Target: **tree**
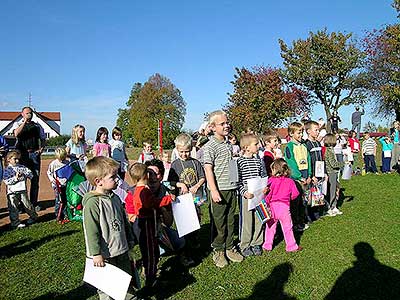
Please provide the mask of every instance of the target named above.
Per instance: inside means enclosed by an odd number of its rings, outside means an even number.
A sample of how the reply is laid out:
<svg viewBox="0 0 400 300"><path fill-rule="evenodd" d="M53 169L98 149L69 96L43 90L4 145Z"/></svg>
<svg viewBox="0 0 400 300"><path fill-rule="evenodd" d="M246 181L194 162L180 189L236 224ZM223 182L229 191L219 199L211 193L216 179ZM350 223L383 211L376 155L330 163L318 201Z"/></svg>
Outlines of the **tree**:
<svg viewBox="0 0 400 300"><path fill-rule="evenodd" d="M233 94L229 94L228 103L225 107L226 112L229 114L229 118L235 132L239 133L243 131L248 127L257 132L263 132L267 129L280 125L282 121L294 114L296 110L303 111L307 106L307 94L296 88L286 88L280 75L280 70L266 67L255 67L251 70L244 68L236 68L235 80L231 82L234 88Z"/></svg>
<svg viewBox="0 0 400 300"><path fill-rule="evenodd" d="M70 135L62 134L64 135L55 136L57 137L52 137L46 140L46 146L63 146L67 143L70 138Z"/></svg>
<svg viewBox="0 0 400 300"><path fill-rule="evenodd" d="M279 40L281 51L281 56L284 61L284 77L286 82L307 91L310 95L310 101L312 105L317 104L322 104L327 118L329 120L333 111L338 111L339 107L355 103L365 103L367 92L366 88L367 82L365 72L361 71L364 55L362 51L356 47L355 42L351 41L351 34L335 33L337 32L328 33L326 29L315 33L311 32L306 40L298 40L293 42L292 47L288 47L282 40Z"/></svg>
<svg viewBox="0 0 400 300"><path fill-rule="evenodd" d="M367 61L366 68L368 72L371 92L376 99L375 106L377 115L391 116L395 112L396 120L400 120L400 24L386 25L382 30L375 30L367 34L364 40L364 47L367 54ZM400 10L400 1L395 1L393 5L399 13Z"/></svg>
<svg viewBox="0 0 400 300"><path fill-rule="evenodd" d="M186 112L186 104L179 89L174 86L169 79L157 73L149 78L144 84L140 83L135 83L132 88L130 96L126 104L128 108L119 109L118 115L117 124L123 130L126 141L136 146L141 146L144 141L149 141L156 145L157 141L159 120L163 120L163 142L165 147L172 147L174 139L180 132L183 125Z"/></svg>

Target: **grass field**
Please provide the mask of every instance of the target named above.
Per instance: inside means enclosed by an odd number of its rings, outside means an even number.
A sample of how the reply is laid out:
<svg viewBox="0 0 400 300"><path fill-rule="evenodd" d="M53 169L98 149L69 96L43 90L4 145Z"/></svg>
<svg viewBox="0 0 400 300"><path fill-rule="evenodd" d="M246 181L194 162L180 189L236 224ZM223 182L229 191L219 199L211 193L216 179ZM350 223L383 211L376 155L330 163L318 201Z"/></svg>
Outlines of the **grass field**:
<svg viewBox="0 0 400 300"><path fill-rule="evenodd" d="M209 223L205 206L203 225L201 231L202 248L198 251L198 265L187 270L180 266L176 257L162 258L160 265L162 269L161 276L165 282L156 290L155 299L324 299L334 287L336 281L340 278L330 299L399 299L400 237L400 209L398 191L400 177L396 175L370 175L353 177L350 181L342 182L346 198L342 206L343 215L331 218L326 217L316 222L298 238L305 251L288 254L284 252L284 243L280 242L271 253L265 253L260 257L251 257L239 264L232 264L221 270L214 267L209 250ZM82 283L85 253L84 241L81 223L71 223L60 226L53 220L43 221L22 230L6 231L2 226L0 234L0 299L97 299L95 291ZM354 257L354 247L358 243L358 257ZM368 290L371 297L363 298L362 293Z"/></svg>

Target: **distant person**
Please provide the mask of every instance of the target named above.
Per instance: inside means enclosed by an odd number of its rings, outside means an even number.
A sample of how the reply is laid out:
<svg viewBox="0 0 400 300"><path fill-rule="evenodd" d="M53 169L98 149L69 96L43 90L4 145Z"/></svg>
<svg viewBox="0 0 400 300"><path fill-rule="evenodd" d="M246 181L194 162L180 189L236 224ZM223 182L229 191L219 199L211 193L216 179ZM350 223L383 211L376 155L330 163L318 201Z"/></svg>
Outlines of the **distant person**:
<svg viewBox="0 0 400 300"><path fill-rule="evenodd" d="M357 105L355 108L355 110L352 114L351 120L352 124L352 130L357 132L357 139L360 139L361 121L362 115L364 115L364 108L360 109Z"/></svg>
<svg viewBox="0 0 400 300"><path fill-rule="evenodd" d="M373 138L372 138L368 132L364 132L364 140L362 144L362 154L364 161L365 166L365 170L367 173L370 172L377 174L378 174L378 170L377 170L375 158L376 156L376 151L377 145Z"/></svg>
<svg viewBox="0 0 400 300"><path fill-rule="evenodd" d="M4 174L4 182L7 187L7 191L6 191L8 203L9 216L12 229L25 227L25 224L21 223L19 219L19 205L22 204L26 212L30 217L27 222L28 225L33 224L37 218L36 212L27 194L27 189L26 182L28 178L32 180L33 176L32 171L25 166L19 164L21 154L19 150L10 150L6 156Z"/></svg>
<svg viewBox="0 0 400 300"><path fill-rule="evenodd" d="M128 158L127 156L124 142L122 140L122 130L118 127L114 127L112 131L112 139L109 143L111 147L111 157L120 164L120 166L118 172L119 177L123 180L125 179L125 174L127 170L128 164Z"/></svg>
<svg viewBox="0 0 400 300"><path fill-rule="evenodd" d="M271 130L270 130L265 133L264 137L265 149L263 157L264 165L266 171L266 175L269 177L272 173L271 166L272 162L275 160L276 156L276 151L278 144L278 137L277 133Z"/></svg>
<svg viewBox="0 0 400 300"><path fill-rule="evenodd" d="M104 267L106 263L113 265L131 275L131 265L128 252L133 244L133 239L127 217L120 199L113 191L118 186L118 163L110 158L103 156L95 157L88 161L85 172L86 177L95 190L86 193L83 199L83 224L86 249L86 257L92 259L94 267ZM98 289L99 299L112 299L106 294ZM136 299L135 295L128 290L125 299Z"/></svg>
<svg viewBox="0 0 400 300"><path fill-rule="evenodd" d="M46 137L43 129L41 125L33 121L32 122L33 114L33 110L29 107L24 107L21 112L22 120L15 124L13 132L15 137L17 138L16 148L21 152L21 163L32 171L33 176L31 180L30 195L30 200L36 211L40 210L38 203L39 184L41 161L41 153L43 152Z"/></svg>
<svg viewBox="0 0 400 300"><path fill-rule="evenodd" d="M339 116L337 111L335 110L334 110L331 116L328 120L330 122L331 126L331 132L335 134L338 133L339 129L339 122L341 122L341 118Z"/></svg>
<svg viewBox="0 0 400 300"><path fill-rule="evenodd" d="M156 157L153 151L153 146L151 142L147 141L146 141L144 142L143 143L143 149L138 159L138 162L143 163L147 163L145 162L150 161L156 158ZM175 160L174 159L173 154L171 157L171 161Z"/></svg>
<svg viewBox="0 0 400 300"><path fill-rule="evenodd" d="M350 147L351 151L353 155L353 163L357 161L357 158L359 153L361 149L361 145L359 140L357 137L357 133L353 130L352 129L349 133L348 143Z"/></svg>
<svg viewBox="0 0 400 300"><path fill-rule="evenodd" d="M382 173L390 173L391 169L390 162L391 164L391 157L393 149L393 143L390 138L391 137L386 136L385 137L381 137L379 140L382 145Z"/></svg>
<svg viewBox="0 0 400 300"><path fill-rule="evenodd" d="M111 147L109 143L108 142L108 132L107 128L103 127L100 127L97 131L96 137L96 141L93 147L92 153L94 158L95 157L100 156L111 157Z"/></svg>
<svg viewBox="0 0 400 300"><path fill-rule="evenodd" d="M0 186L1 188L1 184L3 177L3 161L9 149L8 143L7 142L4 137L0 135Z"/></svg>
<svg viewBox="0 0 400 300"><path fill-rule="evenodd" d="M55 211L56 219L59 224L64 223L66 203L66 199L64 199L66 190L66 180L59 179L56 175L56 171L69 163L66 159L67 157L67 153L65 149L59 147L55 149L55 155L56 159L55 159L48 165L47 175L54 191L55 199Z"/></svg>
<svg viewBox="0 0 400 300"><path fill-rule="evenodd" d="M321 144L321 146L324 146L324 137L325 137L327 133L326 129L326 125L324 120L323 118L319 118L318 122L319 126L319 134L317 138L317 139Z"/></svg>
<svg viewBox="0 0 400 300"><path fill-rule="evenodd" d="M391 139L393 142L393 148L391 157L391 161L390 166L391 164L391 170L399 170L400 147L400 123L399 121L395 121L392 128L390 129L390 133Z"/></svg>
<svg viewBox="0 0 400 300"><path fill-rule="evenodd" d="M231 133L228 135L228 139L232 146L233 156L235 157L239 157L240 155L241 149L237 142L238 142L237 138L236 137L233 133Z"/></svg>
<svg viewBox="0 0 400 300"><path fill-rule="evenodd" d="M87 145L85 139L85 128L83 125L77 124L72 128L71 137L67 142L65 146L66 146L67 157L69 157L71 161L79 159L83 161L86 157Z"/></svg>
<svg viewBox="0 0 400 300"><path fill-rule="evenodd" d="M290 212L290 202L295 200L299 196L299 192L293 179L290 178L290 170L284 159L275 159L271 166L272 171L272 175L268 180L269 191L266 197L267 204L269 203L273 216L273 221L267 224L265 228L265 240L262 247L267 251L271 251L272 249L278 221L280 223L284 237L287 252L297 252L304 249L298 245L295 239L293 231L293 224Z"/></svg>

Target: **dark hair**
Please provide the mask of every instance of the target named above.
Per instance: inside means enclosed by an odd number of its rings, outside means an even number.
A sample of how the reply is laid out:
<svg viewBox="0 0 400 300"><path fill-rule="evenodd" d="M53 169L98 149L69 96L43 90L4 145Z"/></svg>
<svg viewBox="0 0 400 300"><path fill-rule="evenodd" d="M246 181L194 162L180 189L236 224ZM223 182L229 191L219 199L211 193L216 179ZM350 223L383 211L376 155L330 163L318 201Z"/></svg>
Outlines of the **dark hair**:
<svg viewBox="0 0 400 300"><path fill-rule="evenodd" d="M97 131L96 138L96 142L100 142L100 138L103 133L106 133L108 135L109 132L108 132L107 128L103 127L100 127ZM108 140L104 141L107 142L108 142Z"/></svg>
<svg viewBox="0 0 400 300"><path fill-rule="evenodd" d="M114 127L112 131L112 137L114 140L115 135L122 135L122 130L118 127Z"/></svg>
<svg viewBox="0 0 400 300"><path fill-rule="evenodd" d="M149 167L150 166L154 166L158 168L162 177L164 176L165 168L164 169L164 164L161 160L157 159L153 159L149 161L144 162L146 163L144 164Z"/></svg>
<svg viewBox="0 0 400 300"><path fill-rule="evenodd" d="M29 106L24 106L21 111L21 112L25 109L30 109L32 113L33 111L33 109Z"/></svg>

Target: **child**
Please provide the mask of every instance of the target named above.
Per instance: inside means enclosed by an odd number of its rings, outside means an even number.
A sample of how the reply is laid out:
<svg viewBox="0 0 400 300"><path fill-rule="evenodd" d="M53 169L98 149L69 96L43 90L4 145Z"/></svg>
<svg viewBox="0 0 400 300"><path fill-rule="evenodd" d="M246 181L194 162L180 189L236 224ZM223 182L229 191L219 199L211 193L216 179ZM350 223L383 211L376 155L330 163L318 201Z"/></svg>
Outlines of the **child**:
<svg viewBox="0 0 400 300"><path fill-rule="evenodd" d="M232 150L233 154L234 157L238 157L240 156L240 152L241 150L239 145L237 145L237 140L236 136L232 133L231 132L228 136L228 139L232 146Z"/></svg>
<svg viewBox="0 0 400 300"><path fill-rule="evenodd" d="M248 209L248 200L255 196L247 191L247 180L256 177L262 177L263 172L261 163L259 159L255 157L258 150L258 139L256 135L249 133L251 134L243 134L240 140L240 146L243 151L243 156L239 157L237 161L238 168L240 200L239 199L240 207L240 219L239 223L240 249L243 256L246 257L253 255L262 256L262 250L261 246L263 242L263 228L262 224L256 215L254 209L250 211Z"/></svg>
<svg viewBox="0 0 400 300"><path fill-rule="evenodd" d="M353 164L355 160L356 161L357 161L357 157L361 147L360 146L360 142L357 138L357 133L353 130L352 129L349 133L348 143L350 147L351 151L353 155Z"/></svg>
<svg viewBox="0 0 400 300"><path fill-rule="evenodd" d="M8 144L4 137L0 135L0 186L1 188L1 184L3 177L3 159L7 153L9 148Z"/></svg>
<svg viewBox="0 0 400 300"><path fill-rule="evenodd" d="M378 140L381 142L382 146L382 173L389 173L391 172L391 168L390 164L391 160L391 155L393 148L393 144L390 138L391 137L385 136L387 137L382 137Z"/></svg>
<svg viewBox="0 0 400 300"><path fill-rule="evenodd" d="M142 256L143 264L145 272L146 281L145 283L146 287L153 287L156 283L157 264L160 256L158 242L156 237L157 219L157 214L156 209L169 204L174 200L174 195L166 195L160 200L156 198L148 187L149 177L147 166L141 163L135 163L129 168L129 173L135 186L136 186L134 192L129 192L125 202L129 221L133 223L138 217L139 237L139 246Z"/></svg>
<svg viewBox="0 0 400 300"><path fill-rule="evenodd" d="M327 134L324 140L326 148L325 155L325 161L328 178L328 186L327 190L328 194L328 207L327 216L334 216L343 214L337 207L337 202L339 193L338 192L339 189L338 176L340 169L344 167L344 162L339 162L336 157L333 149L336 144L336 136L333 134Z"/></svg>
<svg viewBox="0 0 400 300"><path fill-rule="evenodd" d="M111 157L111 147L109 143L108 145L108 132L107 128L103 127L100 127L97 131L96 138L96 142L93 146L92 154L94 158L95 157L100 156Z"/></svg>
<svg viewBox="0 0 400 300"><path fill-rule="evenodd" d="M110 158L102 156L95 157L88 161L85 171L85 175L90 184L96 189L85 194L83 200L83 224L86 247L86 256L93 259L93 263L95 267L104 267L106 263L112 264L131 275L131 266L128 254L129 249L132 241L132 237L124 209L119 197L112 192L117 186L119 180L117 175L119 164ZM103 292L98 289L99 299L112 299ZM128 291L125 299L131 299L135 296Z"/></svg>
<svg viewBox="0 0 400 300"><path fill-rule="evenodd" d="M61 198L65 196L65 186L66 182L61 182L61 179L58 179L56 175L56 171L69 163L66 159L67 155L66 149L57 147L55 151L55 155L56 159L51 162L48 167L47 174L55 195L55 211L56 219L59 223L63 223L64 219L64 212L66 200Z"/></svg>
<svg viewBox="0 0 400 300"><path fill-rule="evenodd" d="M338 133L339 127L339 122L341 122L341 118L338 115L338 113L335 109L329 119L329 120L331 124L331 130L334 134Z"/></svg>
<svg viewBox="0 0 400 300"><path fill-rule="evenodd" d="M376 142L371 138L369 133L365 131L364 136L364 140L362 144L362 155L364 160L365 166L365 170L367 173L370 172L377 174L378 174L378 172L376 166L375 158L376 154Z"/></svg>
<svg viewBox="0 0 400 300"><path fill-rule="evenodd" d="M268 180L269 191L266 197L267 204L269 203L273 216L273 221L268 223L265 232L265 241L262 248L267 251L272 251L274 239L277 223L279 221L281 225L286 245L286 252L295 252L303 250L303 248L297 245L292 229L293 227L290 211L290 202L295 200L299 196L299 192L293 179L290 178L290 170L285 160L280 158L275 160L271 165L272 175Z"/></svg>
<svg viewBox="0 0 400 300"><path fill-rule="evenodd" d="M152 144L149 142L144 142L143 145L143 149L138 159L138 162L143 163L144 163L147 161L149 161L156 158L156 157L152 150Z"/></svg>
<svg viewBox="0 0 400 300"><path fill-rule="evenodd" d="M284 158L284 156L281 149L282 143L282 142L281 138L277 135L277 142L276 146L274 150L275 159L280 158Z"/></svg>
<svg viewBox="0 0 400 300"><path fill-rule="evenodd" d="M327 180L326 167L323 159L322 144L318 141L319 131L320 128L318 123L314 121L310 121L305 123L305 129L308 137L304 144L309 152L311 165L311 171L312 183L317 184ZM312 222L320 217L323 213L322 208L312 208L309 204L306 207L306 214L308 217L309 222Z"/></svg>
<svg viewBox="0 0 400 300"><path fill-rule="evenodd" d="M33 224L37 218L36 212L28 197L27 193L26 182L27 178L32 179L33 175L30 169L24 166L19 164L21 153L17 150L12 150L7 153L5 161L5 166L3 180L7 187L7 194L9 214L12 229L13 228L21 228L25 227L25 224L21 223L19 219L19 205L21 201L29 218L27 222L28 225Z"/></svg>
<svg viewBox="0 0 400 300"><path fill-rule="evenodd" d="M291 140L287 144L284 152L285 158L291 172L291 178L297 181L299 189L305 190L307 185L309 185L311 181L311 165L310 156L306 147L301 143L302 139L303 125L297 122L294 122L289 125L288 130ZM295 225L294 229L297 231L302 231L308 228L308 224L304 224L305 218L305 208L303 204L302 195L301 195L292 203L292 214Z"/></svg>
<svg viewBox="0 0 400 300"><path fill-rule="evenodd" d="M203 185L205 182L204 170L199 161L191 157L190 154L192 147L192 139L188 134L182 133L177 136L175 140L175 146L179 154L179 158L172 162L168 178L168 180L172 186L179 188L181 194L191 193L196 203L198 203L204 196ZM185 255L182 259L183 265L189 265L195 263L190 257L192 250L199 247L199 232L195 231L185 236L186 243ZM198 216L200 222L200 207L196 206Z"/></svg>
<svg viewBox="0 0 400 300"><path fill-rule="evenodd" d="M86 158L86 154L87 146L85 139L85 127L81 125L77 124L79 125L74 126L72 130L71 137L66 144L66 148L67 156L72 160L80 159L84 159Z"/></svg>
<svg viewBox="0 0 400 300"><path fill-rule="evenodd" d="M126 152L124 142L120 139L122 139L122 130L118 127L114 127L112 131L112 137L114 139L110 141L111 151L111 157L120 164L120 166L118 170L118 173L119 177L123 180L125 179L125 175L128 163L128 160Z"/></svg>
<svg viewBox="0 0 400 300"><path fill-rule="evenodd" d="M268 131L264 136L265 149L263 158L267 176L271 176L272 172L271 167L272 162L275 160L275 151L277 147L278 143L278 137L276 133L272 131Z"/></svg>
<svg viewBox="0 0 400 300"><path fill-rule="evenodd" d="M228 262L225 257L234 262L242 262L243 256L234 248L234 216L236 208L237 199L236 190L237 186L236 182L231 182L229 175L229 166L232 159L232 145L226 140L231 128L225 112L220 110L210 113L209 118L209 125L214 133L204 147L204 157L205 173L209 191L208 195L210 206L210 216L215 227L216 231L216 235L212 237L213 256L213 260L216 266L220 268L227 266Z"/></svg>

